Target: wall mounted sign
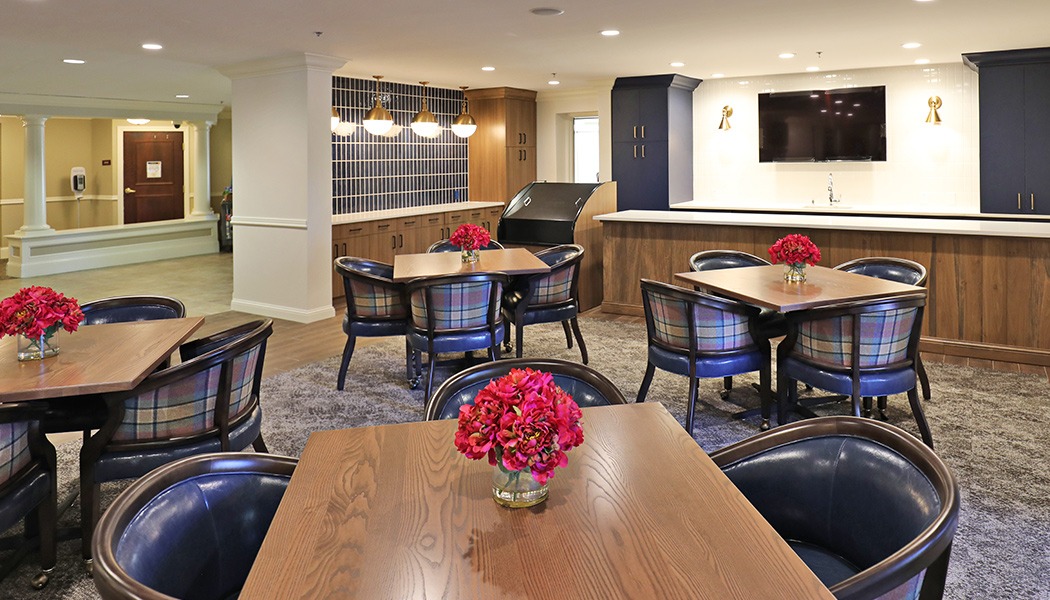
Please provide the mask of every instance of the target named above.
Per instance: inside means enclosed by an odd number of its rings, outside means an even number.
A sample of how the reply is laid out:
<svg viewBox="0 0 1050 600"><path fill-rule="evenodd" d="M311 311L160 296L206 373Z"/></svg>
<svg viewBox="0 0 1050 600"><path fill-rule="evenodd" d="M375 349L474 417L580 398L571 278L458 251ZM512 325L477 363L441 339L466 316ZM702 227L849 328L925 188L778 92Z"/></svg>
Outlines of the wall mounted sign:
<svg viewBox="0 0 1050 600"><path fill-rule="evenodd" d="M161 161L146 161L146 178L161 178L162 174L162 165Z"/></svg>

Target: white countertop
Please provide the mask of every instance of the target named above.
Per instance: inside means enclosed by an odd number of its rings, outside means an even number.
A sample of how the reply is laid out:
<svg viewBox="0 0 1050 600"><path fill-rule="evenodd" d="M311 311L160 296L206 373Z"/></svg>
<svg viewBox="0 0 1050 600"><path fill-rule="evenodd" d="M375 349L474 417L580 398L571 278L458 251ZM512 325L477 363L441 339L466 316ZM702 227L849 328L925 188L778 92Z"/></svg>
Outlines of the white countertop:
<svg viewBox="0 0 1050 600"><path fill-rule="evenodd" d="M332 224L355 223L387 219L457 211L462 210L478 209L504 206L503 202L475 202L465 202L438 204L406 208L332 215Z"/></svg>
<svg viewBox="0 0 1050 600"><path fill-rule="evenodd" d="M596 220L606 222L624 222L771 227L797 227L802 228L937 234L952 234L1006 237L1050 238L1050 219L1009 220L1001 218L986 220L929 216L863 216L815 214L811 211L801 211L797 214L779 213L672 211L629 210L595 216Z"/></svg>

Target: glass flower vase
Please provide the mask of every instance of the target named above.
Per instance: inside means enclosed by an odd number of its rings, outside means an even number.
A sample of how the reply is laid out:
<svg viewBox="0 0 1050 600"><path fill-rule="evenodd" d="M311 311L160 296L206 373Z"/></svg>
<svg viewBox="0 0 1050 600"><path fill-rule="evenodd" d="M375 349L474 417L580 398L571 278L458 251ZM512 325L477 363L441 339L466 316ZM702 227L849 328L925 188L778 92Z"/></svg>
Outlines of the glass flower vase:
<svg viewBox="0 0 1050 600"><path fill-rule="evenodd" d="M472 250L462 249L461 254L461 259L462 263L476 263L479 259L479 250L476 249Z"/></svg>
<svg viewBox="0 0 1050 600"><path fill-rule="evenodd" d="M41 360L59 354L59 347L53 336L44 334L38 337L28 337L21 334L17 334L17 359L20 361Z"/></svg>
<svg viewBox="0 0 1050 600"><path fill-rule="evenodd" d="M791 283L801 283L806 281L806 263L785 263L784 276L784 281Z"/></svg>
<svg viewBox="0 0 1050 600"><path fill-rule="evenodd" d="M548 496L548 483L539 484L528 471L510 471L503 466L502 461L497 461L497 465L493 467L493 484L492 491L495 502L509 508L520 508L534 506L546 500Z"/></svg>

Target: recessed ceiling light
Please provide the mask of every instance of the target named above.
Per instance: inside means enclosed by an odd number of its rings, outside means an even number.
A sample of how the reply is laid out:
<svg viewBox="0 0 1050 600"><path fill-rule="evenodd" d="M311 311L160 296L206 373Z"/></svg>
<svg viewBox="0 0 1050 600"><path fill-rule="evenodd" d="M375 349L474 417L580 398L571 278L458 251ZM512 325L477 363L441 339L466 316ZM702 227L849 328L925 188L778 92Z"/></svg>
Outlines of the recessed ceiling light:
<svg viewBox="0 0 1050 600"><path fill-rule="evenodd" d="M495 69L495 67L489 66L484 66L480 69L483 71L494 71Z"/></svg>
<svg viewBox="0 0 1050 600"><path fill-rule="evenodd" d="M63 59L63 62L67 64L84 64L85 62L84 60L78 59Z"/></svg>
<svg viewBox="0 0 1050 600"><path fill-rule="evenodd" d="M905 49L915 49L921 47L922 44L917 42L908 42L901 45L901 47Z"/></svg>
<svg viewBox="0 0 1050 600"><path fill-rule="evenodd" d="M822 113L826 113L828 112L827 109L821 109L820 112Z"/></svg>
<svg viewBox="0 0 1050 600"><path fill-rule="evenodd" d="M530 10L531 13L538 16L557 16L561 15L565 12L561 9L550 7L543 7L539 8L534 8Z"/></svg>
<svg viewBox="0 0 1050 600"><path fill-rule="evenodd" d="M812 98L819 98L819 94L814 93L809 96Z"/></svg>
<svg viewBox="0 0 1050 600"><path fill-rule="evenodd" d="M147 50L159 50L164 49L162 45L155 43L145 43L140 47Z"/></svg>
<svg viewBox="0 0 1050 600"><path fill-rule="evenodd" d="M807 66L806 69L807 72L816 72L820 70L820 68L816 66Z"/></svg>
<svg viewBox="0 0 1050 600"><path fill-rule="evenodd" d="M743 80L745 81L738 81L739 85L747 85L751 82L747 80Z"/></svg>
<svg viewBox="0 0 1050 600"><path fill-rule="evenodd" d="M833 102L836 104L842 104L843 102L844 101L840 99Z"/></svg>
<svg viewBox="0 0 1050 600"><path fill-rule="evenodd" d="M684 67L686 63L678 61L673 62L669 63L671 67L679 68L680 67Z"/></svg>
<svg viewBox="0 0 1050 600"><path fill-rule="evenodd" d="M175 98L181 99L185 99L191 97L187 94L177 94L176 93Z"/></svg>
<svg viewBox="0 0 1050 600"><path fill-rule="evenodd" d="M599 33L603 36L608 37L612 37L620 35L620 31L615 29L609 29L607 30L603 30Z"/></svg>
<svg viewBox="0 0 1050 600"><path fill-rule="evenodd" d="M725 74L721 73L714 73L710 76L713 78L723 78Z"/></svg>
<svg viewBox="0 0 1050 600"><path fill-rule="evenodd" d="M789 52L779 53L778 57L782 59L788 59L796 57L795 53Z"/></svg>
<svg viewBox="0 0 1050 600"><path fill-rule="evenodd" d="M930 60L926 58L915 59L915 64L924 65L922 64L927 64L931 61Z"/></svg>

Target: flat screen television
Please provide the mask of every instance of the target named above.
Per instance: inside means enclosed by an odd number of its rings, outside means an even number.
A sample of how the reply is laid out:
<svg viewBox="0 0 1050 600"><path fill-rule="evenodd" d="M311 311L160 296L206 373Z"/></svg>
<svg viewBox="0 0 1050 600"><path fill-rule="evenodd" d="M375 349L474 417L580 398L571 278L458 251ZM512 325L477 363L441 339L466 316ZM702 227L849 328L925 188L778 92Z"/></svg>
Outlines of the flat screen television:
<svg viewBox="0 0 1050 600"><path fill-rule="evenodd" d="M759 94L758 102L759 122L759 162L886 161L886 146L885 85L828 90L767 93Z"/></svg>

